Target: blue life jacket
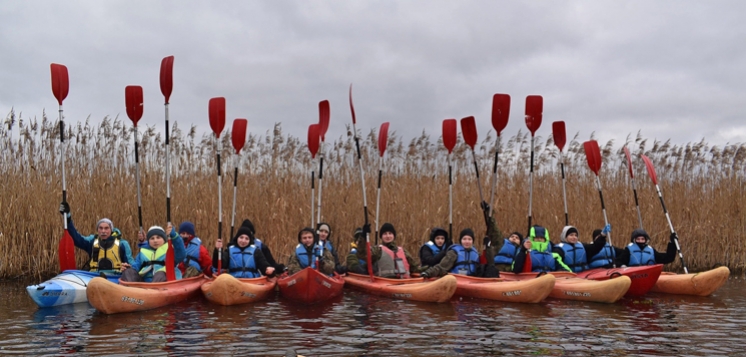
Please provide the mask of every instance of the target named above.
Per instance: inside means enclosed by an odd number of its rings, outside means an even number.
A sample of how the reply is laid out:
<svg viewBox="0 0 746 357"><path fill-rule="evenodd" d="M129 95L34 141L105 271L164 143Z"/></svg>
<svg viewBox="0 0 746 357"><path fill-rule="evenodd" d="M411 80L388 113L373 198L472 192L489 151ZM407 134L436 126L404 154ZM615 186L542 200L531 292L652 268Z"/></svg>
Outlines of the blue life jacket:
<svg viewBox="0 0 746 357"><path fill-rule="evenodd" d="M565 263L574 273L581 272L588 269L587 258L585 249L583 245L579 242L574 244L564 242L557 245L564 250L564 254L563 263Z"/></svg>
<svg viewBox="0 0 746 357"><path fill-rule="evenodd" d="M616 259L615 251L614 247L607 242L600 252L595 255L591 258L590 267L591 268L609 267L613 265Z"/></svg>
<svg viewBox="0 0 746 357"><path fill-rule="evenodd" d="M653 248L649 245L647 245L642 249L635 243L630 243L627 247L630 253L629 262L628 266L652 265L656 264L655 260L655 256Z"/></svg>
<svg viewBox="0 0 746 357"><path fill-rule="evenodd" d="M477 251L474 247L471 248L467 251L461 244L455 244L450 246L449 250L455 250L458 254L458 258L450 272L455 274L459 274L459 270L466 270L468 275L472 275L476 270L477 264L479 264L479 255Z"/></svg>
<svg viewBox="0 0 746 357"><path fill-rule="evenodd" d="M432 252L434 256L440 254L444 246L446 245L444 243L443 247L439 247L434 243L431 241L426 242L423 246L427 246Z"/></svg>
<svg viewBox="0 0 746 357"><path fill-rule="evenodd" d="M546 249L548 250L544 252L540 252L536 250L531 250L530 253L532 268L531 270L534 272L546 272L555 271L555 260L552 254L551 249Z"/></svg>
<svg viewBox="0 0 746 357"><path fill-rule="evenodd" d="M185 265L188 267L190 266L196 268L199 273L203 272L199 263L201 240L197 237L193 237L190 241L186 248L186 257L184 261Z"/></svg>
<svg viewBox="0 0 746 357"><path fill-rule="evenodd" d="M254 245L249 246L244 249L234 245L229 247L230 262L229 273L236 278L253 278L260 277L261 273L257 269L254 257L254 253L258 248Z"/></svg>
<svg viewBox="0 0 746 357"><path fill-rule="evenodd" d="M311 257L303 244L298 244L296 247L295 253L300 264L301 268L305 268L309 266L314 269L316 268L316 260L314 254L318 254L318 250L319 250L318 246L314 245L311 250ZM310 264L308 263L310 259Z"/></svg>
<svg viewBox="0 0 746 357"><path fill-rule="evenodd" d="M324 241L324 250L333 251L333 246L329 240L325 240L327 241Z"/></svg>
<svg viewBox="0 0 746 357"><path fill-rule="evenodd" d="M497 264L507 264L509 265L513 263L515 257L519 251L515 245L508 240L510 239L504 239L503 247L501 249L494 258L494 262Z"/></svg>
<svg viewBox="0 0 746 357"><path fill-rule="evenodd" d="M254 241L253 245L256 246L257 249L261 249L263 244L262 242L259 238L255 238Z"/></svg>

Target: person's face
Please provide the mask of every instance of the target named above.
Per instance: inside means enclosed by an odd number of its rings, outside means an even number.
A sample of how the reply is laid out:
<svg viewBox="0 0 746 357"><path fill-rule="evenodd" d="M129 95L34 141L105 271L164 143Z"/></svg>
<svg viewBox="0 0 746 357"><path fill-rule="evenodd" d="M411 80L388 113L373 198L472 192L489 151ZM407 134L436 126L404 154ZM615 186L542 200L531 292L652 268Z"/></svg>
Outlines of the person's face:
<svg viewBox="0 0 746 357"><path fill-rule="evenodd" d="M148 239L149 243L149 244L152 248L157 249L163 245L165 244L165 239L162 237L157 235L153 235Z"/></svg>
<svg viewBox="0 0 746 357"><path fill-rule="evenodd" d="M436 245L436 246L441 247L444 245L445 241L445 237L441 235L434 237L434 241Z"/></svg>
<svg viewBox="0 0 746 357"><path fill-rule="evenodd" d="M393 233L391 232L384 232L386 233L382 233L381 237L384 244L385 244L389 243L393 241L395 237Z"/></svg>
<svg viewBox="0 0 746 357"><path fill-rule="evenodd" d="M322 241L326 241L326 240L329 235L329 231L325 228L323 228L318 231L319 239Z"/></svg>
<svg viewBox="0 0 746 357"><path fill-rule="evenodd" d="M250 242L250 237L244 233L237 238L237 245L242 248L244 248L248 246Z"/></svg>
<svg viewBox="0 0 746 357"><path fill-rule="evenodd" d="M646 238L643 236L639 236L635 238L635 243L646 243Z"/></svg>
<svg viewBox="0 0 746 357"><path fill-rule="evenodd" d="M303 232L301 236L301 243L307 247L312 245L313 243L314 237L313 239L313 234L309 232Z"/></svg>
<svg viewBox="0 0 746 357"><path fill-rule="evenodd" d="M512 243L516 245L519 245L521 240L520 239L517 235L513 234L510 236L509 236L508 240Z"/></svg>
<svg viewBox="0 0 746 357"><path fill-rule="evenodd" d="M98 235L100 239L106 239L111 235L112 229L110 225L108 223L102 222L97 228Z"/></svg>
<svg viewBox="0 0 746 357"><path fill-rule="evenodd" d="M464 236L461 240L461 244L465 249L469 249L472 248L473 244L473 237L466 235L468 236Z"/></svg>
<svg viewBox="0 0 746 357"><path fill-rule="evenodd" d="M573 232L574 233L570 233L566 238L567 242L571 244L574 244L578 242L578 237L577 233Z"/></svg>
<svg viewBox="0 0 746 357"><path fill-rule="evenodd" d="M534 241L539 243L544 242L547 240L543 237L534 237L533 239Z"/></svg>
<svg viewBox="0 0 746 357"><path fill-rule="evenodd" d="M186 239L191 239L193 236L185 232L181 232L180 235L183 239L188 240Z"/></svg>

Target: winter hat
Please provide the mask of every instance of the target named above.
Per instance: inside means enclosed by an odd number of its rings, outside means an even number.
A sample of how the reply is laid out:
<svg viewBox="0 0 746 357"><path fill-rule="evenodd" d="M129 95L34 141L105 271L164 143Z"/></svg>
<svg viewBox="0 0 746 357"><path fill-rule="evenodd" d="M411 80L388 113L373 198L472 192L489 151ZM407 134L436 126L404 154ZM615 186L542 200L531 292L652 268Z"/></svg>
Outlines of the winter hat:
<svg viewBox="0 0 746 357"><path fill-rule="evenodd" d="M249 236L253 238L255 233L255 229L253 224L249 219L245 219L242 223L242 225L240 226L248 228L251 232L251 233Z"/></svg>
<svg viewBox="0 0 746 357"><path fill-rule="evenodd" d="M164 229L162 227L158 226L154 226L150 227L147 233L147 239L149 239L153 236L158 236L164 239L165 241L166 237L166 233Z"/></svg>
<svg viewBox="0 0 746 357"><path fill-rule="evenodd" d="M514 235L518 236L520 242L522 243L524 239L523 235L520 233L516 231L517 232L512 232L511 235Z"/></svg>
<svg viewBox="0 0 746 357"><path fill-rule="evenodd" d="M549 235L548 230L544 227L536 225L531 228L529 238L532 243L532 249L540 252L544 252L549 250ZM543 242L538 242L534 239L538 237L544 238L546 240Z"/></svg>
<svg viewBox="0 0 746 357"><path fill-rule="evenodd" d="M381 237L385 232L391 232L394 236L396 239L396 231L394 227L391 223L384 223L381 227L379 233Z"/></svg>
<svg viewBox="0 0 746 357"><path fill-rule="evenodd" d="M192 236L196 236L194 224L188 221L184 221L179 227L179 233L186 233Z"/></svg>
<svg viewBox="0 0 746 357"><path fill-rule="evenodd" d="M319 222L318 229L319 231L323 229L330 233L331 235L331 229L328 223L322 223L324 222L320 223Z"/></svg>
<svg viewBox="0 0 746 357"><path fill-rule="evenodd" d="M252 245L254 242L253 232L251 229L244 225L242 225L237 231L230 244L237 245L237 241L240 236L243 235L247 235L250 239L249 245Z"/></svg>
<svg viewBox="0 0 746 357"><path fill-rule="evenodd" d="M440 227L433 227L430 234L430 239L434 244L435 242L435 238L438 236L443 236L447 242L448 238L448 234L446 230Z"/></svg>
<svg viewBox="0 0 746 357"><path fill-rule="evenodd" d="M107 223L112 231L114 230L114 226L111 220L107 218L102 218L97 222L96 229L102 224L100 223Z"/></svg>
<svg viewBox="0 0 746 357"><path fill-rule="evenodd" d="M563 242L567 242L567 237L572 233L576 233L574 234L579 235L577 228L573 226L565 226L560 236L560 240Z"/></svg>
<svg viewBox="0 0 746 357"><path fill-rule="evenodd" d="M364 235L362 227L357 227L354 232L353 235L354 238L356 239L360 238L364 238Z"/></svg>
<svg viewBox="0 0 746 357"><path fill-rule="evenodd" d="M311 228L309 227L305 227L299 231L297 239L299 244L300 242L301 244L301 237L305 231L306 232L312 233L314 244L318 243L319 238L315 231Z"/></svg>
<svg viewBox="0 0 746 357"><path fill-rule="evenodd" d="M630 241L633 243L635 242L635 238L640 236L644 236L646 240L646 243L649 243L651 239L650 237L645 230L638 228L633 231L631 235Z"/></svg>
<svg viewBox="0 0 746 357"><path fill-rule="evenodd" d="M466 228L462 230L459 235L459 243L460 245L464 236L469 236L473 239L472 240L476 239L474 237L475 235L472 229L468 228Z"/></svg>

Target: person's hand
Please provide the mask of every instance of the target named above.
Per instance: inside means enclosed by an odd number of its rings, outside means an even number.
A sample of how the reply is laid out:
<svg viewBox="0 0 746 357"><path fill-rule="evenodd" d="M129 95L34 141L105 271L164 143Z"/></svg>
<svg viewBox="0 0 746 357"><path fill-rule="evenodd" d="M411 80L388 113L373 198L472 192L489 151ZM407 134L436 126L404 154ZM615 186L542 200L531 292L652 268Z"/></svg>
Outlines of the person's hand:
<svg viewBox="0 0 746 357"><path fill-rule="evenodd" d="M65 201L62 201L59 208L60 213L64 215L70 213L70 208L69 204Z"/></svg>
<svg viewBox="0 0 746 357"><path fill-rule="evenodd" d="M430 276L427 272L423 272L419 275L424 279L426 279L430 278Z"/></svg>
<svg viewBox="0 0 746 357"><path fill-rule="evenodd" d="M144 231L144 230L140 229L138 233L138 242L142 243L143 242L146 240L146 235Z"/></svg>
<svg viewBox="0 0 746 357"><path fill-rule="evenodd" d="M222 244L222 239L217 239L215 243L215 248L219 250L222 249L223 245Z"/></svg>
<svg viewBox="0 0 746 357"><path fill-rule="evenodd" d="M364 225L363 224L362 231L363 229L363 234L364 236L368 236L371 232L371 227L369 223Z"/></svg>
<svg viewBox="0 0 746 357"><path fill-rule="evenodd" d="M171 223L167 223L166 234L166 236L170 239L173 229L173 227Z"/></svg>
<svg viewBox="0 0 746 357"><path fill-rule="evenodd" d="M491 241L489 236L485 236L483 240L483 244L485 247L489 247L491 245Z"/></svg>
<svg viewBox="0 0 746 357"><path fill-rule="evenodd" d="M268 276L272 275L274 273L275 269L274 267L267 267L265 271L265 275Z"/></svg>
<svg viewBox="0 0 746 357"><path fill-rule="evenodd" d="M674 233L671 233L670 238L669 236L670 242L675 244L677 239L678 239L677 235L674 231Z"/></svg>
<svg viewBox="0 0 746 357"><path fill-rule="evenodd" d="M532 246L532 242L530 240L526 239L523 243L523 247L527 250L530 250Z"/></svg>
<svg viewBox="0 0 746 357"><path fill-rule="evenodd" d="M121 263L120 271L122 272L127 269L132 267L131 266L129 263Z"/></svg>
<svg viewBox="0 0 746 357"><path fill-rule="evenodd" d="M603 229L601 233L602 235L607 236L609 232L610 234L611 229L611 225L610 224L606 224Z"/></svg>

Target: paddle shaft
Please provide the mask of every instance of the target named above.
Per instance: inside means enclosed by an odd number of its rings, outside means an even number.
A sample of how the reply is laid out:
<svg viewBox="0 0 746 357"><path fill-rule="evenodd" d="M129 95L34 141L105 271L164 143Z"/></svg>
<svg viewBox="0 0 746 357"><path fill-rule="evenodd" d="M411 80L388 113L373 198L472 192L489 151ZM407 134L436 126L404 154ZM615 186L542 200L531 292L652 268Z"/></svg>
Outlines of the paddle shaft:
<svg viewBox="0 0 746 357"><path fill-rule="evenodd" d="M143 232L142 215L141 190L140 178L139 159L138 131L137 126L134 126L134 148L136 168L136 180L137 194L138 212L138 216L139 232Z"/></svg>
<svg viewBox="0 0 746 357"><path fill-rule="evenodd" d="M641 216L641 212L640 210L637 192L634 178L631 178L631 180L633 191L635 202L638 218L639 224L639 228L643 230L643 224Z"/></svg>
<svg viewBox="0 0 746 357"><path fill-rule="evenodd" d="M357 153L360 174L362 186L362 190L364 210L364 219L365 225L369 225L368 216L367 198L365 188L365 181L360 147L359 138L357 134L355 121L353 119L353 130L355 141ZM368 272L371 278L373 278L373 274L371 258L371 253L370 236L368 232L366 232L367 264Z"/></svg>
<svg viewBox="0 0 746 357"><path fill-rule="evenodd" d="M313 168L313 158L312 160L311 181L311 226L309 227L314 227L314 219L315 189L315 172Z"/></svg>
<svg viewBox="0 0 746 357"><path fill-rule="evenodd" d="M532 223L532 198L533 174L534 152L534 136L532 132L531 143L530 168L529 179L529 196L528 219L528 232L530 232Z"/></svg>
<svg viewBox="0 0 746 357"><path fill-rule="evenodd" d="M169 102L164 103L165 111L165 136L166 158L166 180L167 186L166 195L167 217L167 222L170 226L172 224L171 219L170 188L170 166L169 129ZM166 269L167 281L172 281L176 279L174 269L176 268L173 261L174 255L173 247L171 237L171 232L167 232L168 241L168 245L166 257Z"/></svg>
<svg viewBox="0 0 746 357"><path fill-rule="evenodd" d="M218 194L218 239L221 240L222 238L222 180L221 173L222 175L221 164L221 155L222 147L221 142L218 136L216 136L217 148L217 153L216 157L217 161L217 172ZM218 253L219 266L223 265L222 264L222 248Z"/></svg>
<svg viewBox="0 0 746 357"><path fill-rule="evenodd" d="M63 107L60 103L58 113L59 117L60 139L61 147L60 145L61 157L62 179L62 201L67 203L66 181L65 164L66 148L66 144L64 138L64 126ZM67 223L67 215L63 213L63 224L64 230L68 230Z"/></svg>
<svg viewBox="0 0 746 357"><path fill-rule="evenodd" d="M560 150L560 160L562 184L563 194L564 211L565 215L565 226L569 226L569 219L567 203L566 190L566 182L564 166L564 162L562 153Z"/></svg>
<svg viewBox="0 0 746 357"><path fill-rule="evenodd" d="M597 188L598 190L602 208L605 224L608 225L608 221L607 214L603 197L602 189L599 176L597 174L596 176ZM610 246L614 246L613 245L611 241L611 236L609 231L607 234L607 242ZM616 267L616 263L613 258L612 260L612 264L615 269ZM606 248L602 251L606 252Z"/></svg>
<svg viewBox="0 0 746 357"><path fill-rule="evenodd" d="M234 233L235 217L236 208L237 190L237 185L238 163L239 159L240 161L240 157L237 153L234 157L234 169L233 192L233 201L231 217L231 224L230 237L233 237Z"/></svg>
<svg viewBox="0 0 746 357"><path fill-rule="evenodd" d="M322 190L323 168L324 162L323 145L323 141L320 146L320 151L318 185L318 200L317 198L318 204L316 214L316 224L319 224L321 221L322 199ZM313 225L310 227L314 227Z"/></svg>
<svg viewBox="0 0 746 357"><path fill-rule="evenodd" d="M676 246L678 253L682 263L683 268L686 274L688 274L688 269L685 262L680 246L677 235L675 231L671 221L670 216L664 202L662 194L658 184L656 182L655 186L663 209L671 232L674 236L674 242Z"/></svg>
<svg viewBox="0 0 746 357"><path fill-rule="evenodd" d="M449 151L448 158L448 168L449 190L449 237L453 242L453 237L452 228L453 224L452 205L453 201L452 178L452 171L451 154Z"/></svg>
<svg viewBox="0 0 746 357"><path fill-rule="evenodd" d="M379 162L378 178L377 187L376 213L375 218L375 245L378 245L379 239L379 229L378 231L379 223L379 219L380 197L381 190L382 172L383 158L381 155Z"/></svg>
<svg viewBox="0 0 746 357"><path fill-rule="evenodd" d="M489 204L490 204L489 216L493 216L492 215L494 200L494 196L496 189L497 177L498 157L501 137L498 134L495 149L495 155L494 160L492 180L490 194L490 200Z"/></svg>

